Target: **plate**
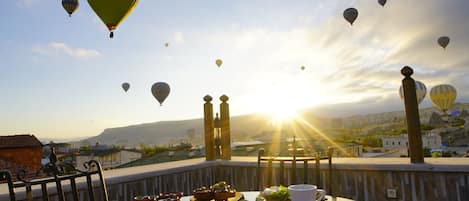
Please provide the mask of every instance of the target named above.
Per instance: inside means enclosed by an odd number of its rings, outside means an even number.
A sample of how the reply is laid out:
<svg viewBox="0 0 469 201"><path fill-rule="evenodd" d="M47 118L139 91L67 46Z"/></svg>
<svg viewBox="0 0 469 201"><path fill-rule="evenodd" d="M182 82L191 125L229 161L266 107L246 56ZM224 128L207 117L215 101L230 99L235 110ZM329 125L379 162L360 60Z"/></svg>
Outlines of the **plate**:
<svg viewBox="0 0 469 201"><path fill-rule="evenodd" d="M315 201L323 201L328 199L326 198L325 197L325 191L322 189L317 189L318 194L317 194L316 198L317 200ZM266 199L259 194L256 198L256 201L267 201L267 199ZM292 201L289 199L285 200L288 201ZM271 200L274 201L276 200ZM321 198L322 196L322 200Z"/></svg>

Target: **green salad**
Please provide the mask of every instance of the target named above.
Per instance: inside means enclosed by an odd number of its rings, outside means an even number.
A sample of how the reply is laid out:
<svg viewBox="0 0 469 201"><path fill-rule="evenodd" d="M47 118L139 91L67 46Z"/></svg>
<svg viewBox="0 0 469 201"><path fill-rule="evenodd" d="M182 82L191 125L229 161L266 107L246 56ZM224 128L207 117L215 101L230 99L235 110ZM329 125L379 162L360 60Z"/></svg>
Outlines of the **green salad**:
<svg viewBox="0 0 469 201"><path fill-rule="evenodd" d="M289 195L288 188L283 186L272 186L274 187L266 188L262 193L262 197L263 197L268 201L286 201L289 199Z"/></svg>

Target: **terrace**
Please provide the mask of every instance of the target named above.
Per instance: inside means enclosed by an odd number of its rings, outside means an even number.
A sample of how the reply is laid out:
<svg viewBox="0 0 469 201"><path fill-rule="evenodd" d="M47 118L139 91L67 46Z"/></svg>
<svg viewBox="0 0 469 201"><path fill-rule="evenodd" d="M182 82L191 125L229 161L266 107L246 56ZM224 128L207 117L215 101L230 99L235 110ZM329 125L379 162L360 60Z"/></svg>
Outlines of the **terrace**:
<svg viewBox="0 0 469 201"><path fill-rule="evenodd" d="M343 197L355 200L373 201L392 200L469 200L469 158L423 158L419 120L415 94L413 97L405 97L406 115L408 123L410 158L336 158L332 158L332 165L330 171L328 160L321 160L319 166L321 179L318 184L314 174L308 174L306 183L316 184L320 188L325 189L327 194L337 197ZM259 186L266 186L267 175L264 170L258 181L257 157L231 157L229 110L226 96L221 97L221 118L213 118L213 107L210 96L206 96L204 107L205 147L215 147L205 151L206 158L201 158L134 167L123 168L105 171L104 175L107 184L109 200L120 201L132 200L135 195L152 195L164 192L182 192L189 196L193 189L203 186L209 186L219 181L226 181L239 191L260 191ZM304 176L301 169L294 175L289 171L294 165L288 162L284 165L287 171L280 170L283 164L273 162L273 169L274 176L273 183L278 184L280 180L280 173L285 174L289 186L294 181L301 181ZM402 74L406 76L404 86L409 88L404 91L415 91L415 85L405 85L414 81L410 76L412 69L405 67ZM6 184L2 184L0 192L0 200L8 200L8 189ZM78 187L79 195L87 193L85 181L78 181ZM33 189L33 196L35 200L41 200L41 189ZM57 199L54 193L55 186L50 185L48 190L52 196L51 200ZM317 167L313 164L308 164L307 171L314 172ZM71 188L64 188L65 197L71 197ZM20 199L25 199L25 192L18 192ZM293 142L293 150L297 149L295 140ZM262 169L268 165L262 164ZM300 165L299 169L306 167ZM404 72L408 69L410 73Z"/></svg>
<svg viewBox="0 0 469 201"><path fill-rule="evenodd" d="M326 189L327 193L335 196L367 201L399 200L469 200L469 158L425 158L426 162L422 164L411 164L408 158L333 158L332 169L332 189ZM161 192L180 191L190 195L193 188L210 185L218 181L227 181L239 191L248 191L257 190L257 157L234 157L230 160L223 160L207 161L202 158L135 167L110 170L104 171L110 200L123 201L131 200L136 195L151 195ZM0 200L8 200L8 194L6 184L0 184ZM322 178L325 178L328 171L327 161L323 160L321 164L321 170ZM85 183L78 183L80 193L85 193ZM388 196L388 190L395 190L397 198L393 198ZM325 188L327 182L323 179L318 187ZM310 175L307 183L314 183L314 178ZM35 189L32 193L39 196L40 189ZM278 164L274 164L274 172L279 168ZM70 196L69 189L65 189L66 196ZM314 171L314 165L309 165L310 171ZM302 178L301 171L298 171L297 177ZM53 194L54 187L52 185L49 190ZM24 192L19 192L20 196L24 198ZM287 178L292 177L286 170ZM290 168L290 164L286 164L286 169ZM38 196L35 200L41 200Z"/></svg>

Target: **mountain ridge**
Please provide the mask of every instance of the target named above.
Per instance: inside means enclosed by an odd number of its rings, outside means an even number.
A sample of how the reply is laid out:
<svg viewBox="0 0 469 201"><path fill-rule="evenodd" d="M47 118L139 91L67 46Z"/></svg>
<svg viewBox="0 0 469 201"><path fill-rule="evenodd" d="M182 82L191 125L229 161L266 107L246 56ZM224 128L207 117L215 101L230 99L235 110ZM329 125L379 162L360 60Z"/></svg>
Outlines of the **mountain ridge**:
<svg viewBox="0 0 469 201"><path fill-rule="evenodd" d="M92 145L98 142L102 144L110 144L128 147L137 147L142 144L149 146L157 145L163 146L185 142L202 145L204 133L203 122L203 118L194 118L194 119L152 122L104 129L99 135L76 142L82 145ZM369 124L376 124L389 122L397 119L402 120L404 116L404 110L395 110L391 111L363 114L353 114L343 117L324 117L320 115L326 113L316 108L308 108L299 112L303 118L304 121L321 129L325 129L335 127L339 118L341 127L356 126L361 126ZM256 140L252 138L262 134L272 133L275 129L271 118L266 115L260 114L245 114L231 117L231 134L234 141L245 141ZM427 122L433 112L439 112L436 108L432 107L420 108L421 122ZM455 103L452 108L465 109L469 108L469 103ZM327 110L325 106L322 110ZM340 110L337 106L335 109Z"/></svg>

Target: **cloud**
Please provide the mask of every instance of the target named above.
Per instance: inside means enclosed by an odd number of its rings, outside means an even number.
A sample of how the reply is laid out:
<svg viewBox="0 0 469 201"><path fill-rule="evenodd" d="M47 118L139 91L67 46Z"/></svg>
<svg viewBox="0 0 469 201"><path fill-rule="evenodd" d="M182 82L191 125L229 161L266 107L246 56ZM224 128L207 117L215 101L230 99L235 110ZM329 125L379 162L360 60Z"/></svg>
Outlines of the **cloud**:
<svg viewBox="0 0 469 201"><path fill-rule="evenodd" d="M174 32L173 36L174 40L174 42L180 44L180 43L184 43L184 36L182 32Z"/></svg>
<svg viewBox="0 0 469 201"><path fill-rule="evenodd" d="M77 48L71 47L68 45L64 43L57 42L53 42L46 45L42 45L33 47L33 52L43 55L50 56L66 55L78 59L85 59L97 57L101 55L98 51L93 49Z"/></svg>
<svg viewBox="0 0 469 201"><path fill-rule="evenodd" d="M39 0L17 0L17 5L21 7L30 7L34 5L39 2L41 1Z"/></svg>
<svg viewBox="0 0 469 201"><path fill-rule="evenodd" d="M461 92L457 100L467 100L469 95L462 90L469 88L469 83L467 67L469 63L469 26L466 26L469 15L465 10L469 5L469 1L463 0L445 1L429 0L424 3L420 1L396 0L389 3L383 8L375 3L364 3L358 2L355 6L359 9L360 15L353 27L340 16L343 8L329 9L320 22L311 26L312 21L304 17L300 17L301 25L287 29L265 28L246 28L209 30L198 33L196 37L186 41L190 44L192 40L201 41L194 45L198 51L197 55L211 55L223 57L225 71L231 71L230 79L244 81L239 87L248 92L251 86L258 86L262 83L273 86L288 76L306 80L303 86L308 86L316 96L330 97L328 102L347 100L354 101L378 96L387 99L395 99L398 95L397 91L403 78L399 71L402 67L408 65L415 69L414 78L425 83L429 89L433 86L444 83L452 84ZM451 37L451 42L446 50L438 46L436 39L443 34ZM298 70L301 65L306 65L306 70L302 72ZM341 94L342 99L333 94Z"/></svg>

